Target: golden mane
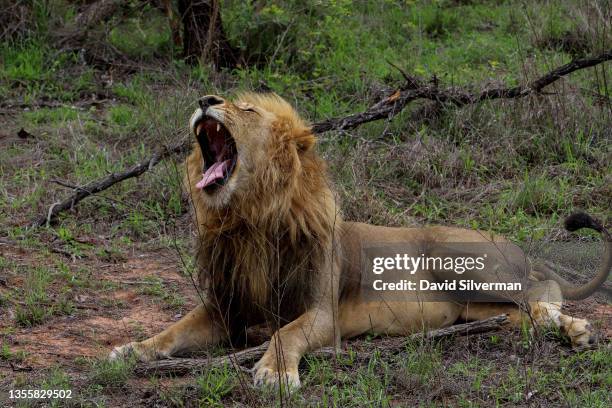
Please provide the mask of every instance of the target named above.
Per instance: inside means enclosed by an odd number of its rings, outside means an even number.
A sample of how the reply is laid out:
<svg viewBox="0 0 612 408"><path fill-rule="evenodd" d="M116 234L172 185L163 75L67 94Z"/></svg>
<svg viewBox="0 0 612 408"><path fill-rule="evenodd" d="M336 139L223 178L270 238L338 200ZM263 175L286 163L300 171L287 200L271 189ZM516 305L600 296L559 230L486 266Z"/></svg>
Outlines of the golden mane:
<svg viewBox="0 0 612 408"><path fill-rule="evenodd" d="M274 114L275 118L270 125L268 142L266 148L267 165L255 168L248 187L232 198L230 204L220 209L207 206L200 191L194 188L194 181L200 176L202 165L201 149L195 148L187 160L187 178L199 233L196 244L196 252L200 274L200 282L212 295L226 313L244 313L246 308L270 309L271 304L279 304L279 296L292 297L289 308L284 308L283 314L293 315L305 307L312 295L308 289L314 286L309 282L316 280L316 273L332 243L335 225L339 220L336 210L335 200L326 175L326 166L314 149L316 139L307 125L286 101L274 94L241 94L236 102L249 103Z"/></svg>

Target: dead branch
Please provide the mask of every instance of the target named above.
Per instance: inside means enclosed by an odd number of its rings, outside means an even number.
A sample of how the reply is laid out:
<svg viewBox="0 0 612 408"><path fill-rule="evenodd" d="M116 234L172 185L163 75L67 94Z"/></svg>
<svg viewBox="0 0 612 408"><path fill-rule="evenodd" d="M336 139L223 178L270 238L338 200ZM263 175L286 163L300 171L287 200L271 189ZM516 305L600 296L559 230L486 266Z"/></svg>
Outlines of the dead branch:
<svg viewBox="0 0 612 408"><path fill-rule="evenodd" d="M64 26L56 28L50 32L51 38L57 48L62 52L74 53L87 64L105 69L113 68L113 70L120 69L125 73L132 73L142 68L121 51L107 42L104 37L112 28L117 26L127 17L136 11L141 10L150 2L139 0L135 1L119 0L96 0L83 6L72 22L68 21Z"/></svg>
<svg viewBox="0 0 612 408"><path fill-rule="evenodd" d="M63 45L70 43L74 45L80 44L87 38L88 32L98 24L107 20L114 16L117 11L126 4L125 0L99 0L86 7L83 11L76 15L73 24L66 28L58 30L54 35L59 39L59 43Z"/></svg>
<svg viewBox="0 0 612 408"><path fill-rule="evenodd" d="M59 213L72 208L79 202L88 196L96 194L107 189L117 183L130 178L137 177L152 168L160 162L171 155L183 153L189 148L189 144L182 141L161 149L147 159L121 172L112 173L102 179L94 181L83 186L77 186L74 193L62 201L52 204L47 213L34 220L32 227L42 226L49 223L56 218Z"/></svg>
<svg viewBox="0 0 612 408"><path fill-rule="evenodd" d="M612 59L612 49L604 53L594 57L574 60L549 72L526 86L520 86L509 88L497 88L483 91L479 93L471 93L461 89L450 88L440 89L434 84L416 87L410 86L405 89L400 89L390 96L367 109L366 111L340 118L334 118L315 124L312 128L315 133L321 133L332 130L348 130L365 123L387 118L391 118L401 112L406 105L417 99L427 99L443 103L449 103L459 107L488 100L521 98L531 94L541 92L543 88L553 83L562 77L578 70L594 66ZM418 83L423 84L424 81L411 79L410 84Z"/></svg>
<svg viewBox="0 0 612 408"><path fill-rule="evenodd" d="M170 373L177 374L184 374L196 370L206 368L222 367L227 365L239 367L248 362L253 361L261 357L267 349L269 342L266 342L260 345L223 356L211 358L174 358L145 363L140 363L136 366L135 371L138 375L149 375L153 373L162 374L166 374Z"/></svg>
<svg viewBox="0 0 612 408"><path fill-rule="evenodd" d="M23 36L31 29L32 11L28 5L21 2L3 2L0 11L0 41L13 40Z"/></svg>
<svg viewBox="0 0 612 408"><path fill-rule="evenodd" d="M97 24L113 16L114 14L122 4L124 0L98 0L90 5L75 17L74 25L82 30L86 30L91 28Z"/></svg>
<svg viewBox="0 0 612 408"><path fill-rule="evenodd" d="M503 314L481 320L459 324L423 333L419 333L411 335L411 339L415 340L424 338L427 339L439 339L445 337L456 335L464 335L475 334L497 330L509 322L507 314Z"/></svg>
<svg viewBox="0 0 612 408"><path fill-rule="evenodd" d="M134 370L139 375L164 374L183 374L207 368L229 366L240 368L245 364L258 359L263 355L269 346L269 341L261 345L236 352L228 355L211 358L174 358L145 363L139 363ZM478 321L450 326L446 328L434 330L424 333L418 333L410 336L410 340L429 339L436 339L456 335L467 335L497 330L509 322L507 315L500 315ZM380 339L375 346L383 348L388 352L402 349L406 343L406 339L402 337ZM346 351L337 352L334 348L326 347L310 353L309 356L325 358L334 358L339 355L351 355ZM352 356L362 360L369 358L371 353L352 353Z"/></svg>
<svg viewBox="0 0 612 408"><path fill-rule="evenodd" d="M405 86L397 90L390 96L373 105L365 111L343 117L327 119L312 125L312 131L318 134L334 130L338 131L351 129L366 123L383 119L390 119L397 115L411 102L418 99L426 99L449 104L459 107L488 100L521 98L528 95L541 92L545 87L553 83L564 76L581 69L592 67L612 59L612 49L602 54L593 57L574 60L551 71L527 85L508 88L497 88L483 91L479 93L472 93L465 90L454 88L439 89L437 81L428 81L403 74L407 79ZM51 223L60 212L73 207L79 202L90 195L100 192L123 180L141 175L164 159L175 154L187 152L193 143L191 138L187 138L156 152L147 160L122 172L112 174L104 178L94 181L76 190L74 194L55 204L50 207L47 215L38 217L33 223L32 227L40 226Z"/></svg>

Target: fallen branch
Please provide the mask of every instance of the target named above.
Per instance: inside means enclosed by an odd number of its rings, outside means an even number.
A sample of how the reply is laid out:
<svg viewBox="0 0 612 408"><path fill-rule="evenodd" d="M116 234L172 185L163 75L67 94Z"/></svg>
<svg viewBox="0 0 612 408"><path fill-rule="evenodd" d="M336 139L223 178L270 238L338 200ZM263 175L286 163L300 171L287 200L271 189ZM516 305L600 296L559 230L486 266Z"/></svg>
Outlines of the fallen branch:
<svg viewBox="0 0 612 408"><path fill-rule="evenodd" d="M430 339L438 339L454 335L465 335L481 333L496 330L509 322L508 316L506 314L502 314L485 319L471 322L454 325L444 328L434 330L424 333L418 333L410 336L413 341L421 338Z"/></svg>
<svg viewBox="0 0 612 408"><path fill-rule="evenodd" d="M73 24L62 30L58 30L53 34L60 39L60 43L64 44L68 42L75 44L81 44L87 37L88 32L97 25L112 18L120 8L124 7L126 2L123 0L99 0L87 6L81 13L76 15Z"/></svg>
<svg viewBox="0 0 612 408"><path fill-rule="evenodd" d="M81 30L85 29L89 29L101 22L110 18L124 2L123 0L98 0L90 5L82 12L75 17L75 26L80 28Z"/></svg>
<svg viewBox="0 0 612 408"><path fill-rule="evenodd" d="M612 49L604 53L591 58L578 59L557 68L525 86L519 86L511 88L497 88L484 91L480 93L472 93L459 89L450 88L440 89L437 84L425 85L423 80L412 78L407 83L411 86L406 89L401 89L363 112L340 118L334 118L315 124L312 128L315 133L320 133L332 130L345 130L354 128L364 123L392 117L398 114L408 104L417 99L428 99L443 103L450 103L459 107L488 100L521 98L531 94L541 92L543 88L553 83L562 77L578 70L594 66L612 59Z"/></svg>
<svg viewBox="0 0 612 408"><path fill-rule="evenodd" d="M228 355L211 358L174 358L145 363L139 363L135 369L135 373L139 375L164 374L183 374L207 368L220 367L228 365L240 368L245 364L260 359L269 346L269 341L261 345L236 352ZM466 335L491 331L499 329L509 321L507 315L500 315L478 321L456 325L423 333L412 334L410 340L427 339L438 339L454 335ZM378 346L388 351L402 349L406 343L406 339L402 337L380 339ZM309 356L328 358L334 358L339 355L350 355L345 351L336 352L331 346L309 353ZM371 356L371 353L362 353L352 354L359 359L365 359Z"/></svg>
<svg viewBox="0 0 612 408"><path fill-rule="evenodd" d="M458 107L481 102L487 100L521 98L531 94L541 92L543 88L553 83L562 77L578 70L594 66L612 59L612 49L604 53L594 57L578 59L555 69L527 85L508 88L497 88L475 93L471 93L464 90L454 88L440 89L435 79L428 84L423 79L410 76L404 72L400 70L406 81L405 86L386 98L370 107L366 111L339 118L332 118L312 125L312 132L317 133L322 133L334 130L338 131L351 129L366 123L383 119L390 119L398 114L411 102L418 99L427 99L442 103L449 103ZM52 222L60 212L73 207L79 202L90 195L100 192L123 180L141 175L167 157L188 151L193 143L191 138L186 138L153 154L150 158L139 164L122 172L112 174L104 178L92 182L75 190L74 194L58 203L52 205L46 215L38 217L33 223L33 227L41 226Z"/></svg>
<svg viewBox="0 0 612 408"><path fill-rule="evenodd" d="M117 183L130 178L136 177L151 169L161 161L166 158L172 155L186 152L189 147L189 143L178 142L158 151L149 158L139 163L124 171L112 173L102 179L94 181L86 185L77 187L72 195L61 201L53 204L45 215L42 215L33 221L32 227L42 226L49 223L55 219L60 212L73 208L76 204L85 198L105 190Z"/></svg>

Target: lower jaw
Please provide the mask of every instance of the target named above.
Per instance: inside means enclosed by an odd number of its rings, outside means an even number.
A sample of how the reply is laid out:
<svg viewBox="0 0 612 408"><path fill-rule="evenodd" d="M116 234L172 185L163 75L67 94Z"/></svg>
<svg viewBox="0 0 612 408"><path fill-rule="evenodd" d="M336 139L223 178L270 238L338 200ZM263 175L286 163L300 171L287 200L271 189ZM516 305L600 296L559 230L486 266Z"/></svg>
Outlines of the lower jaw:
<svg viewBox="0 0 612 408"><path fill-rule="evenodd" d="M214 185L208 186L204 188L203 187L203 191L209 195L215 194L218 190L222 188L223 186L214 184L216 185Z"/></svg>

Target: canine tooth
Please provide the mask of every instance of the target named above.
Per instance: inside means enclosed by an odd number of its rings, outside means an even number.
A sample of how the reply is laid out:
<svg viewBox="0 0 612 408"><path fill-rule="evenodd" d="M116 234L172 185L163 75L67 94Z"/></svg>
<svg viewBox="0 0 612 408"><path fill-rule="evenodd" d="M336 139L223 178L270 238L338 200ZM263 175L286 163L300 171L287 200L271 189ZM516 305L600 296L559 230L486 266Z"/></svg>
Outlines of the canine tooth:
<svg viewBox="0 0 612 408"><path fill-rule="evenodd" d="M204 127L204 124L205 123L201 122L197 125L196 131L196 135L198 135L203 127Z"/></svg>
<svg viewBox="0 0 612 408"><path fill-rule="evenodd" d="M220 125L218 122L217 125L216 131L219 132L220 130Z"/></svg>

